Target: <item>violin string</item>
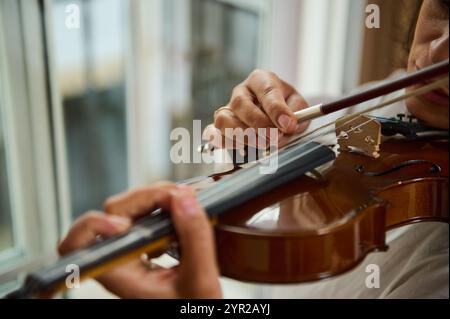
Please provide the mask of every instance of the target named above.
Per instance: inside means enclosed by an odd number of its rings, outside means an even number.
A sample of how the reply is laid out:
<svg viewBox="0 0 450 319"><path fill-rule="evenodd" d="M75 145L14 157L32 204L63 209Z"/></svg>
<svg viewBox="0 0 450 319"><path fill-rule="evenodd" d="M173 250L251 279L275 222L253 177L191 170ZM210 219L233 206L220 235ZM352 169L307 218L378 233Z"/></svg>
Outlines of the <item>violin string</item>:
<svg viewBox="0 0 450 319"><path fill-rule="evenodd" d="M444 77L432 83L397 97L368 108L359 112L353 113L354 117L348 121L343 123L340 127L336 127L336 130L346 125L350 122L363 115L372 111L383 108L394 103L419 95L432 91L442 86L448 82L448 77ZM339 120L332 121L315 129L312 131L293 138L292 140L287 143L284 147L290 146L297 142L322 130L332 125L337 123ZM316 138L321 138L323 135L320 135ZM328 131L323 134L328 134Z"/></svg>
<svg viewBox="0 0 450 319"><path fill-rule="evenodd" d="M372 118L354 127L347 131L342 131L341 134L347 134L357 130L361 127L366 125L371 122L376 121L376 120ZM321 145L319 145L301 154L301 156L304 156L312 152L317 149L318 149L323 146ZM299 160L299 158L293 158L283 163L284 164L288 164L294 161ZM336 137L332 136L331 137L326 140L332 142ZM306 145L308 144L313 142L312 141L307 143L303 144ZM349 121L348 122L348 123L356 119L356 118ZM325 143L324 143L322 144L327 144Z"/></svg>
<svg viewBox="0 0 450 319"><path fill-rule="evenodd" d="M346 121L341 125L335 128L336 131L355 120L359 118L364 114L372 111L378 109L382 108L394 103L408 98L426 93L435 89L442 86L444 83L448 82L448 76L432 83L415 90L408 93L384 102L372 107L370 107L360 112L355 113L356 116ZM298 137L274 153L269 155L268 158L273 156L277 156L277 153L282 150L307 136L309 136L327 127L337 123L337 121L333 121L329 123L318 128L313 131ZM342 131L341 134L348 134L373 121L376 120L372 118L354 127L347 131ZM327 143L323 143L308 150L301 154L301 157L305 156L310 153L322 147L322 145ZM303 144L305 146L312 143L316 142L320 138L329 133L327 132L322 134ZM283 164L287 164L291 162L300 159L298 158L292 158ZM331 142L335 139L340 137L332 136L326 140ZM210 198L208 196L202 200L206 200ZM262 161L262 160L258 160L255 164ZM263 159L263 160L267 160L267 158ZM207 189L203 190L207 192Z"/></svg>
<svg viewBox="0 0 450 319"><path fill-rule="evenodd" d="M387 106L399 101L415 96L423 94L436 89L442 86L448 81L448 77L444 77L432 83L410 92L384 102L356 113L347 121L346 121L341 125L335 128L336 131L359 118L364 114ZM277 153L287 147L292 146L301 139L325 128L337 123L338 119L322 126L318 128L313 131L296 138L274 153L269 155L268 158L273 156L277 156ZM341 134L346 134L350 133L354 130L375 120L376 119L371 119L361 124L356 127L352 127L349 131L342 131ZM313 143L327 134L329 133L326 132L310 140L302 145L305 146ZM322 147L323 143L306 151L302 156L308 155L310 153ZM328 141L332 141L337 137L333 136L326 140ZM260 160L255 163L261 162ZM266 158L262 160L268 160ZM298 161L298 158L294 159Z"/></svg>
<svg viewBox="0 0 450 319"><path fill-rule="evenodd" d="M440 87L448 81L448 77L439 80L430 84L410 92L382 103L353 114L351 114L356 116L347 122L343 123L342 127L343 126L356 119L357 117L375 110L379 109L408 98L423 94L438 88ZM297 137L289 142L286 146L290 146L297 141L309 136L327 127L337 123L339 121L337 120L331 122L317 128L312 131ZM323 134L328 134L327 132ZM339 129L340 127L335 128Z"/></svg>
<svg viewBox="0 0 450 319"><path fill-rule="evenodd" d="M215 194L209 194L210 188L207 188L199 192L198 197L199 202L203 205L206 205L208 201L212 198L216 198ZM318 145L300 154L300 157L294 157L290 158L283 162L284 165L287 165L293 162L298 160L317 149L318 149L323 146L322 145ZM371 118L366 121L356 126L351 128L350 130L343 132L340 133L342 134L347 134L357 130L361 127L371 122L376 120L372 118ZM334 139L336 137L331 136L329 139L330 141ZM313 142L309 142L303 145L305 145ZM273 154L268 157L274 156L274 154ZM261 161L256 162L257 163Z"/></svg>
<svg viewBox="0 0 450 319"><path fill-rule="evenodd" d="M433 82L418 89L413 90L408 93L402 95L374 106L353 114L355 116L351 118L348 122L345 122L341 125L343 126L356 119L360 116L375 110L380 109L387 106L392 104L406 99L412 97L426 93L436 89L442 86L449 81L447 76ZM337 123L338 120L332 121L313 130L307 133L297 136L293 136L283 147L277 150L281 150L293 145L307 137L312 135L332 125ZM318 139L324 135L329 134L328 130L315 138ZM336 127L336 130L340 128L341 127ZM314 140L309 141L314 143Z"/></svg>

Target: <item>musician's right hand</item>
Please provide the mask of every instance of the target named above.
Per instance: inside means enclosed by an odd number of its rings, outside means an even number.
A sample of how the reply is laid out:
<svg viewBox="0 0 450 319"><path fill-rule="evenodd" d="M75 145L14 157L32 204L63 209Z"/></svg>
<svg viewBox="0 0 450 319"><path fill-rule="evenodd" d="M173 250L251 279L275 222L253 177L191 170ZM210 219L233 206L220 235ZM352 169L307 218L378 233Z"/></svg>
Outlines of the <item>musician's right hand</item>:
<svg viewBox="0 0 450 319"><path fill-rule="evenodd" d="M245 144L256 146L259 137L273 144L278 142L280 146L291 135L303 132L307 127L310 122L306 122L298 124L294 112L308 107L307 103L301 95L295 89L295 88L281 79L275 74L269 71L255 70L250 74L246 80L234 88L229 103L224 107L219 108L214 115L214 124L207 127L204 133L204 137L212 142L217 147L224 147L224 142L233 138L235 136L229 134L230 130L226 131L226 129L233 129L240 128L244 130L251 128L255 129L255 133L258 137L255 141L244 140ZM277 128L275 136L270 134L269 130L259 130L266 128ZM220 145L216 145L219 140ZM262 137L259 133L263 132Z"/></svg>

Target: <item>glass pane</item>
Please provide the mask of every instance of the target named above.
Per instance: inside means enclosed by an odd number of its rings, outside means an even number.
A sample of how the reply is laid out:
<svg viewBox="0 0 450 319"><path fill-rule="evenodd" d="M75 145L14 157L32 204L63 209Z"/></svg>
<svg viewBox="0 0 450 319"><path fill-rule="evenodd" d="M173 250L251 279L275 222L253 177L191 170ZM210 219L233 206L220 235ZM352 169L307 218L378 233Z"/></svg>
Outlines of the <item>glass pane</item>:
<svg viewBox="0 0 450 319"><path fill-rule="evenodd" d="M104 200L109 196L124 190L127 184L126 128L125 113L125 77L124 56L125 52L124 23L125 13L124 6L127 2L120 0L92 0L76 1L59 0L54 2L53 10L56 59L58 74L58 82L63 100L66 133L66 141L69 166L72 210L74 218L88 210L101 208ZM78 4L80 11L80 29L63 27L67 16L67 5Z"/></svg>
<svg viewBox="0 0 450 319"><path fill-rule="evenodd" d="M259 29L259 14L229 4L208 0L193 0L192 5L192 42L194 55L192 76L193 84L194 118L199 119L211 119L214 110L228 102L232 88L246 78L250 72L256 68L257 64L256 58L258 54L257 50Z"/></svg>
<svg viewBox="0 0 450 319"><path fill-rule="evenodd" d="M0 111L0 252L5 249L10 248L14 245L13 234L11 211L10 195L8 185L8 175L6 159L5 138L4 131L2 125L2 115ZM0 107L1 110L1 104Z"/></svg>

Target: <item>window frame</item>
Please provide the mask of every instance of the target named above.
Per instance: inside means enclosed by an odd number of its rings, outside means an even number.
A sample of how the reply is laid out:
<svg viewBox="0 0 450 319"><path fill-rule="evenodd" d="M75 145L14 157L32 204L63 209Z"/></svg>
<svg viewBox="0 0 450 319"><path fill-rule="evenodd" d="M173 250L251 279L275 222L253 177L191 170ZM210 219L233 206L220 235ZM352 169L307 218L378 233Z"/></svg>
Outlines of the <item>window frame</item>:
<svg viewBox="0 0 450 319"><path fill-rule="evenodd" d="M56 190L56 197L58 205L59 229L60 234L65 234L73 223L71 201L70 176L66 140L63 99L58 82L57 66L53 30L54 26L53 19L53 4L54 0L37 0L41 3L42 11L43 26L42 31L45 36L45 48L48 77L49 92L48 96L49 110L49 120L52 126L52 136L55 176Z"/></svg>
<svg viewBox="0 0 450 319"><path fill-rule="evenodd" d="M297 72L297 88L301 88L302 94L307 97L330 96L339 96L356 87L359 82L359 78L363 36L364 14L365 1L357 0L301 0L302 6L300 17L300 48L308 48L308 52L299 49Z"/></svg>
<svg viewBox="0 0 450 319"><path fill-rule="evenodd" d="M273 38L272 25L273 10L274 6L277 6L276 1L266 0L215 0L215 1L231 5L240 9L252 11L260 16L258 39L258 49L257 64L259 68L270 67L272 51L271 50L271 43Z"/></svg>
<svg viewBox="0 0 450 319"><path fill-rule="evenodd" d="M46 67L40 7L39 1L5 0L0 3L0 51L0 61L1 69L0 78L2 94L0 94L5 140L11 209L15 240L15 247L8 251L2 252L0 258L0 282L14 281L24 271L37 267L55 256L55 246L59 236L56 194L51 136L47 95ZM11 287L7 284L6 289Z"/></svg>

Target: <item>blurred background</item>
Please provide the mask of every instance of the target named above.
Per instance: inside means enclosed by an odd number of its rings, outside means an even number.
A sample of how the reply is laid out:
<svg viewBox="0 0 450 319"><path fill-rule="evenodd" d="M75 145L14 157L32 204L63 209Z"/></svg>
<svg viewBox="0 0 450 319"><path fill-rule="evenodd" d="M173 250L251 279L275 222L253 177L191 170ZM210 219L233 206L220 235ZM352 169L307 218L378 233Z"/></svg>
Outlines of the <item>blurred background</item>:
<svg viewBox="0 0 450 319"><path fill-rule="evenodd" d="M174 165L169 158L171 129L184 126L192 132L192 119L201 120L203 128L211 122L214 110L228 102L233 87L243 81L254 68L270 69L295 86L311 102L318 96L339 96L366 82L382 79L404 65L409 36L420 1L358 0L0 0L0 294L18 286L24 272L33 269L55 257L54 249L57 241L75 219L87 210L101 209L103 201L109 196L135 186L147 184L162 179L179 180L211 172L211 167L198 164ZM258 297L258 289L228 280L226 297ZM365 28L367 4L376 4L380 7L381 29ZM71 297L92 297L105 296L91 283Z"/></svg>

